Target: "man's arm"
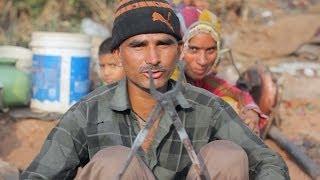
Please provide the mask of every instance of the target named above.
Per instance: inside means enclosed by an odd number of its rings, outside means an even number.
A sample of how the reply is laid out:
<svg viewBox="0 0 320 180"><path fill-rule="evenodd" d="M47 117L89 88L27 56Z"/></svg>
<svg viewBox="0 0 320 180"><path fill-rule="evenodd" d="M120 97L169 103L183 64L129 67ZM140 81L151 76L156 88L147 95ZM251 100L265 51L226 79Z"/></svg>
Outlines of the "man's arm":
<svg viewBox="0 0 320 180"><path fill-rule="evenodd" d="M61 118L60 122L50 133L44 143L42 148L40 152L25 171L21 174L21 179L73 179L76 174L78 167L88 162L88 154L86 142L86 137L82 127L85 127L85 121L83 117L82 119L81 112L76 108L70 110Z"/></svg>
<svg viewBox="0 0 320 180"><path fill-rule="evenodd" d="M287 166L281 157L266 146L260 138L253 134L249 128L243 124L238 116L235 112L230 105L223 101L216 101L215 106L217 109L213 116L214 121L212 125L215 130L214 138L216 138L233 141L235 143L241 146L246 152L248 156L249 162L250 178L262 180L273 179L281 180L285 180L290 179Z"/></svg>

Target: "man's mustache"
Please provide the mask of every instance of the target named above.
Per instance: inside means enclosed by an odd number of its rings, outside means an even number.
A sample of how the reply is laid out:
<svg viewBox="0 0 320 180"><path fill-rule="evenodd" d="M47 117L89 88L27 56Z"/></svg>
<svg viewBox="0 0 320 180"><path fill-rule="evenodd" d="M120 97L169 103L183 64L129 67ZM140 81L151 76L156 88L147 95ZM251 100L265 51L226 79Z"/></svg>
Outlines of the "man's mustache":
<svg viewBox="0 0 320 180"><path fill-rule="evenodd" d="M168 70L163 66L159 64L160 65L149 65L141 66L139 69L139 73L148 73L149 70L153 72L163 72Z"/></svg>

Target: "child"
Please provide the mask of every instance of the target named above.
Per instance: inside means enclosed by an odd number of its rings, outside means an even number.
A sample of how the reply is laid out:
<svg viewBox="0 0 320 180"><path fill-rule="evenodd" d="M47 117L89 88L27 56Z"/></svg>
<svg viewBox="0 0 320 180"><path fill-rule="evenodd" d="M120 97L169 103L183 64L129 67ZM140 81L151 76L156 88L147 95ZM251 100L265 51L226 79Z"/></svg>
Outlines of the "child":
<svg viewBox="0 0 320 180"><path fill-rule="evenodd" d="M117 81L121 80L124 76L124 73L122 65L120 61L114 57L111 51L111 43L112 39L111 38L107 38L107 39L103 41L99 48L99 53L98 51L99 59L99 75L104 84L110 84Z"/></svg>

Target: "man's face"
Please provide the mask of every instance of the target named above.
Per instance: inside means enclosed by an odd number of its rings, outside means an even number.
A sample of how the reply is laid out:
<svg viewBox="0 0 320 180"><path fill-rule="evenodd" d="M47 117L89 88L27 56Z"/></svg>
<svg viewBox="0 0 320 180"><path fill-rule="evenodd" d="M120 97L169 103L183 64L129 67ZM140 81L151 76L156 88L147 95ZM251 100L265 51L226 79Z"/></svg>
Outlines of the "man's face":
<svg viewBox="0 0 320 180"><path fill-rule="evenodd" d="M134 36L124 41L120 46L115 52L122 61L123 67L128 80L128 84L131 85L137 86L140 88L149 89L150 85L150 78L148 73L148 69L151 68L152 72L151 76L153 77L156 88L160 88L165 86L173 71L175 67L177 58L179 54L179 48L178 44L176 40L173 36L167 34L161 33L156 33L154 34L143 34Z"/></svg>
<svg viewBox="0 0 320 180"><path fill-rule="evenodd" d="M217 56L217 44L216 42L210 34L206 33L200 33L192 37L189 41L189 46L185 49L184 50L184 56L183 58L186 63L185 69L185 73L186 73L188 77L194 80L199 80L205 77L210 71L215 60Z"/></svg>
<svg viewBox="0 0 320 180"><path fill-rule="evenodd" d="M124 73L123 68L120 62L110 53L106 54L104 54L99 56L99 64L100 76L105 83L108 84L121 80L124 76Z"/></svg>

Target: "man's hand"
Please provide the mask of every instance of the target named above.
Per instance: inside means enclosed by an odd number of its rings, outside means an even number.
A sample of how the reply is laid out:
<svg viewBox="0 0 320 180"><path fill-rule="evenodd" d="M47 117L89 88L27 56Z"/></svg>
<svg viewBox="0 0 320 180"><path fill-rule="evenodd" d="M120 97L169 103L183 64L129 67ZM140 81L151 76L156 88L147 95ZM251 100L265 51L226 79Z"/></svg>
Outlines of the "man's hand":
<svg viewBox="0 0 320 180"><path fill-rule="evenodd" d="M240 116L243 120L244 123L258 136L260 136L259 123L259 118L260 120L258 113L253 110L242 110L240 114Z"/></svg>

